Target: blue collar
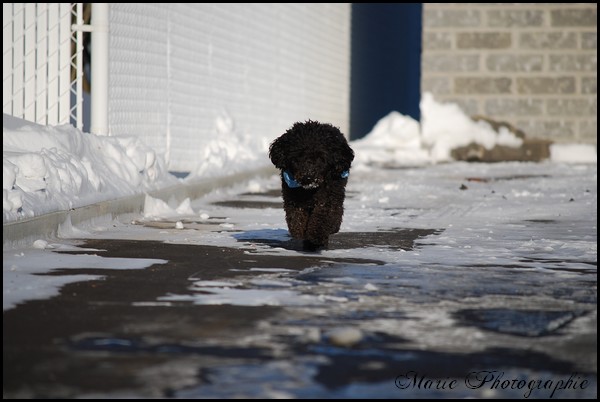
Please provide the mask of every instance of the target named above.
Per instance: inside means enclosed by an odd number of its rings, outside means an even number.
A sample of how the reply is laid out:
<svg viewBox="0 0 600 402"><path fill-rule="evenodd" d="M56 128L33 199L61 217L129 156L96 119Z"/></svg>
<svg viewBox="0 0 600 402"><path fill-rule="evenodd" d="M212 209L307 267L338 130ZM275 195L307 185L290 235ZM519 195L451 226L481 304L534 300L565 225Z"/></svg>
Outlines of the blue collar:
<svg viewBox="0 0 600 402"><path fill-rule="evenodd" d="M293 178L293 177L288 171L283 171L283 177L285 181L289 188L297 188L302 186ZM349 177L349 170L345 170L347 171L342 172L341 176L342 180Z"/></svg>

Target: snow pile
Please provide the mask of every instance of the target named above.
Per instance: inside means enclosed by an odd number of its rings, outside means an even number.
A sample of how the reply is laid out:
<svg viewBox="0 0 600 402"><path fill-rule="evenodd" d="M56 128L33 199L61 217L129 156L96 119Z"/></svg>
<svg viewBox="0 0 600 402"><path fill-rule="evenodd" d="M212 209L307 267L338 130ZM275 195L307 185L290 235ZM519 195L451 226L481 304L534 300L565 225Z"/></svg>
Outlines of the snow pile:
<svg viewBox="0 0 600 402"><path fill-rule="evenodd" d="M267 139L247 134L237 128L233 119L226 111L222 111L220 115L215 119L215 132L211 137L212 139L202 151L199 160L201 161L195 170L190 173L186 180L192 180L197 178L214 177L224 176L246 170L250 168L262 166L269 161L266 157L269 143Z"/></svg>
<svg viewBox="0 0 600 402"><path fill-rule="evenodd" d="M421 165L452 161L451 153L454 149L476 143L489 150L498 145L518 148L523 144L523 140L503 126L497 131L486 121L475 121L465 114L456 104L436 102L431 93L425 93L420 104L422 124L412 118L393 111L378 121L371 132L361 139L355 140L351 144L356 153L355 164L359 167L364 164ZM596 146L581 144L553 144L551 148L551 160L555 162L596 163Z"/></svg>
<svg viewBox="0 0 600 402"><path fill-rule="evenodd" d="M84 133L70 125L50 127L43 126L3 114L3 222L13 221L59 210L66 210L163 187L177 182L176 178L167 172L164 161L152 150L135 137L107 137Z"/></svg>
<svg viewBox="0 0 600 402"><path fill-rule="evenodd" d="M366 164L376 163L381 164L400 161L406 164L423 164L429 161L429 152L424 148L420 133L420 127L418 122L412 118L394 111L378 121L370 133L360 139L351 142L351 146L355 152L355 159L353 167L359 167Z"/></svg>
<svg viewBox="0 0 600 402"><path fill-rule="evenodd" d="M425 93L421 101L422 123L422 138L425 148L430 149L430 156L433 162L449 161L452 159L450 155L452 150L474 142L482 145L489 150L498 144L512 147L520 147L524 141L517 137L503 126L498 133L486 122L482 121L475 122L468 116L455 104L445 104L436 102L430 93Z"/></svg>
<svg viewBox="0 0 600 402"><path fill-rule="evenodd" d="M166 217L172 217L180 215L194 215L195 213L191 206L191 202L189 198L187 198L176 207L170 206L175 202L172 200L168 203L160 199L154 198L146 194L144 203L143 214L145 218L156 218L158 219Z"/></svg>

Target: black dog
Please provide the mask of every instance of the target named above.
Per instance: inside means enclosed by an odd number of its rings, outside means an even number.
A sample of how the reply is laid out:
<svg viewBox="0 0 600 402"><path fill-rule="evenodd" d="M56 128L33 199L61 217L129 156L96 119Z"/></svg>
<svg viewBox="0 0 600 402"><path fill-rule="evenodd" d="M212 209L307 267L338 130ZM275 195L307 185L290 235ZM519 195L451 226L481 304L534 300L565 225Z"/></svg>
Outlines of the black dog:
<svg viewBox="0 0 600 402"><path fill-rule="evenodd" d="M309 120L304 123L296 123L270 145L269 156L274 165L281 170L282 186L282 193L288 228L292 237L303 240L304 250L314 251L320 248L327 248L330 235L339 231L342 221L345 192L349 171L354 154L346 139L339 129L331 125Z"/></svg>

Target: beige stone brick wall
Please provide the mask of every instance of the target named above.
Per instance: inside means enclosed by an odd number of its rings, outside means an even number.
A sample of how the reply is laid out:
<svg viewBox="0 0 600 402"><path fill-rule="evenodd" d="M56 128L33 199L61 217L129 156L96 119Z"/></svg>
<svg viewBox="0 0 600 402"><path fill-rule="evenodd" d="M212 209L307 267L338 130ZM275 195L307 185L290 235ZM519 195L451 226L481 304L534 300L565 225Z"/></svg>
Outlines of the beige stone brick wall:
<svg viewBox="0 0 600 402"><path fill-rule="evenodd" d="M523 130L529 138L543 138L558 142L597 143L597 5L593 3L423 3L422 92L432 92L438 101L457 102L468 115L484 115L497 120L508 122Z"/></svg>

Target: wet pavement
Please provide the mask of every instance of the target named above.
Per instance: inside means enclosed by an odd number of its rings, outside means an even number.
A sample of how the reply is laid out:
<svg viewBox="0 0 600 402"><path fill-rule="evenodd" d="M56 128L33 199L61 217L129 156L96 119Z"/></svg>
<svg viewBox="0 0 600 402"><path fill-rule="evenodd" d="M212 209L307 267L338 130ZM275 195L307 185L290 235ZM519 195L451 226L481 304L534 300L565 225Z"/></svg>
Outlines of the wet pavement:
<svg viewBox="0 0 600 402"><path fill-rule="evenodd" d="M54 298L26 301L3 313L3 397L8 398L83 398L88 397L187 398L595 398L597 393L597 295L596 250L596 178L582 178L576 194L589 198L583 211L567 214L568 198L559 216L517 209L514 189L531 188L533 181L551 180L559 174L540 166L518 175L512 167L475 175L470 165L463 165L456 173L434 168L405 185L408 189L429 184L445 198L439 202L423 199L409 202L400 195L375 196L381 204L366 203L363 193L373 189L350 184L345 217L349 224L331 238L329 250L318 253L303 252L300 242L290 239L282 221L281 200L276 186L256 192L217 193L194 206L211 213L210 218L144 219L123 223L124 231L99 230L84 238L67 240L79 248L46 251L62 257L93 254L105 258L163 260L144 269L66 268L39 274L45 278L92 274L96 279L65 284ZM389 168L378 171L378 187L397 192L390 184L399 172ZM482 219L476 208L496 209L503 204L502 218ZM175 229L178 221L185 229Z"/></svg>

